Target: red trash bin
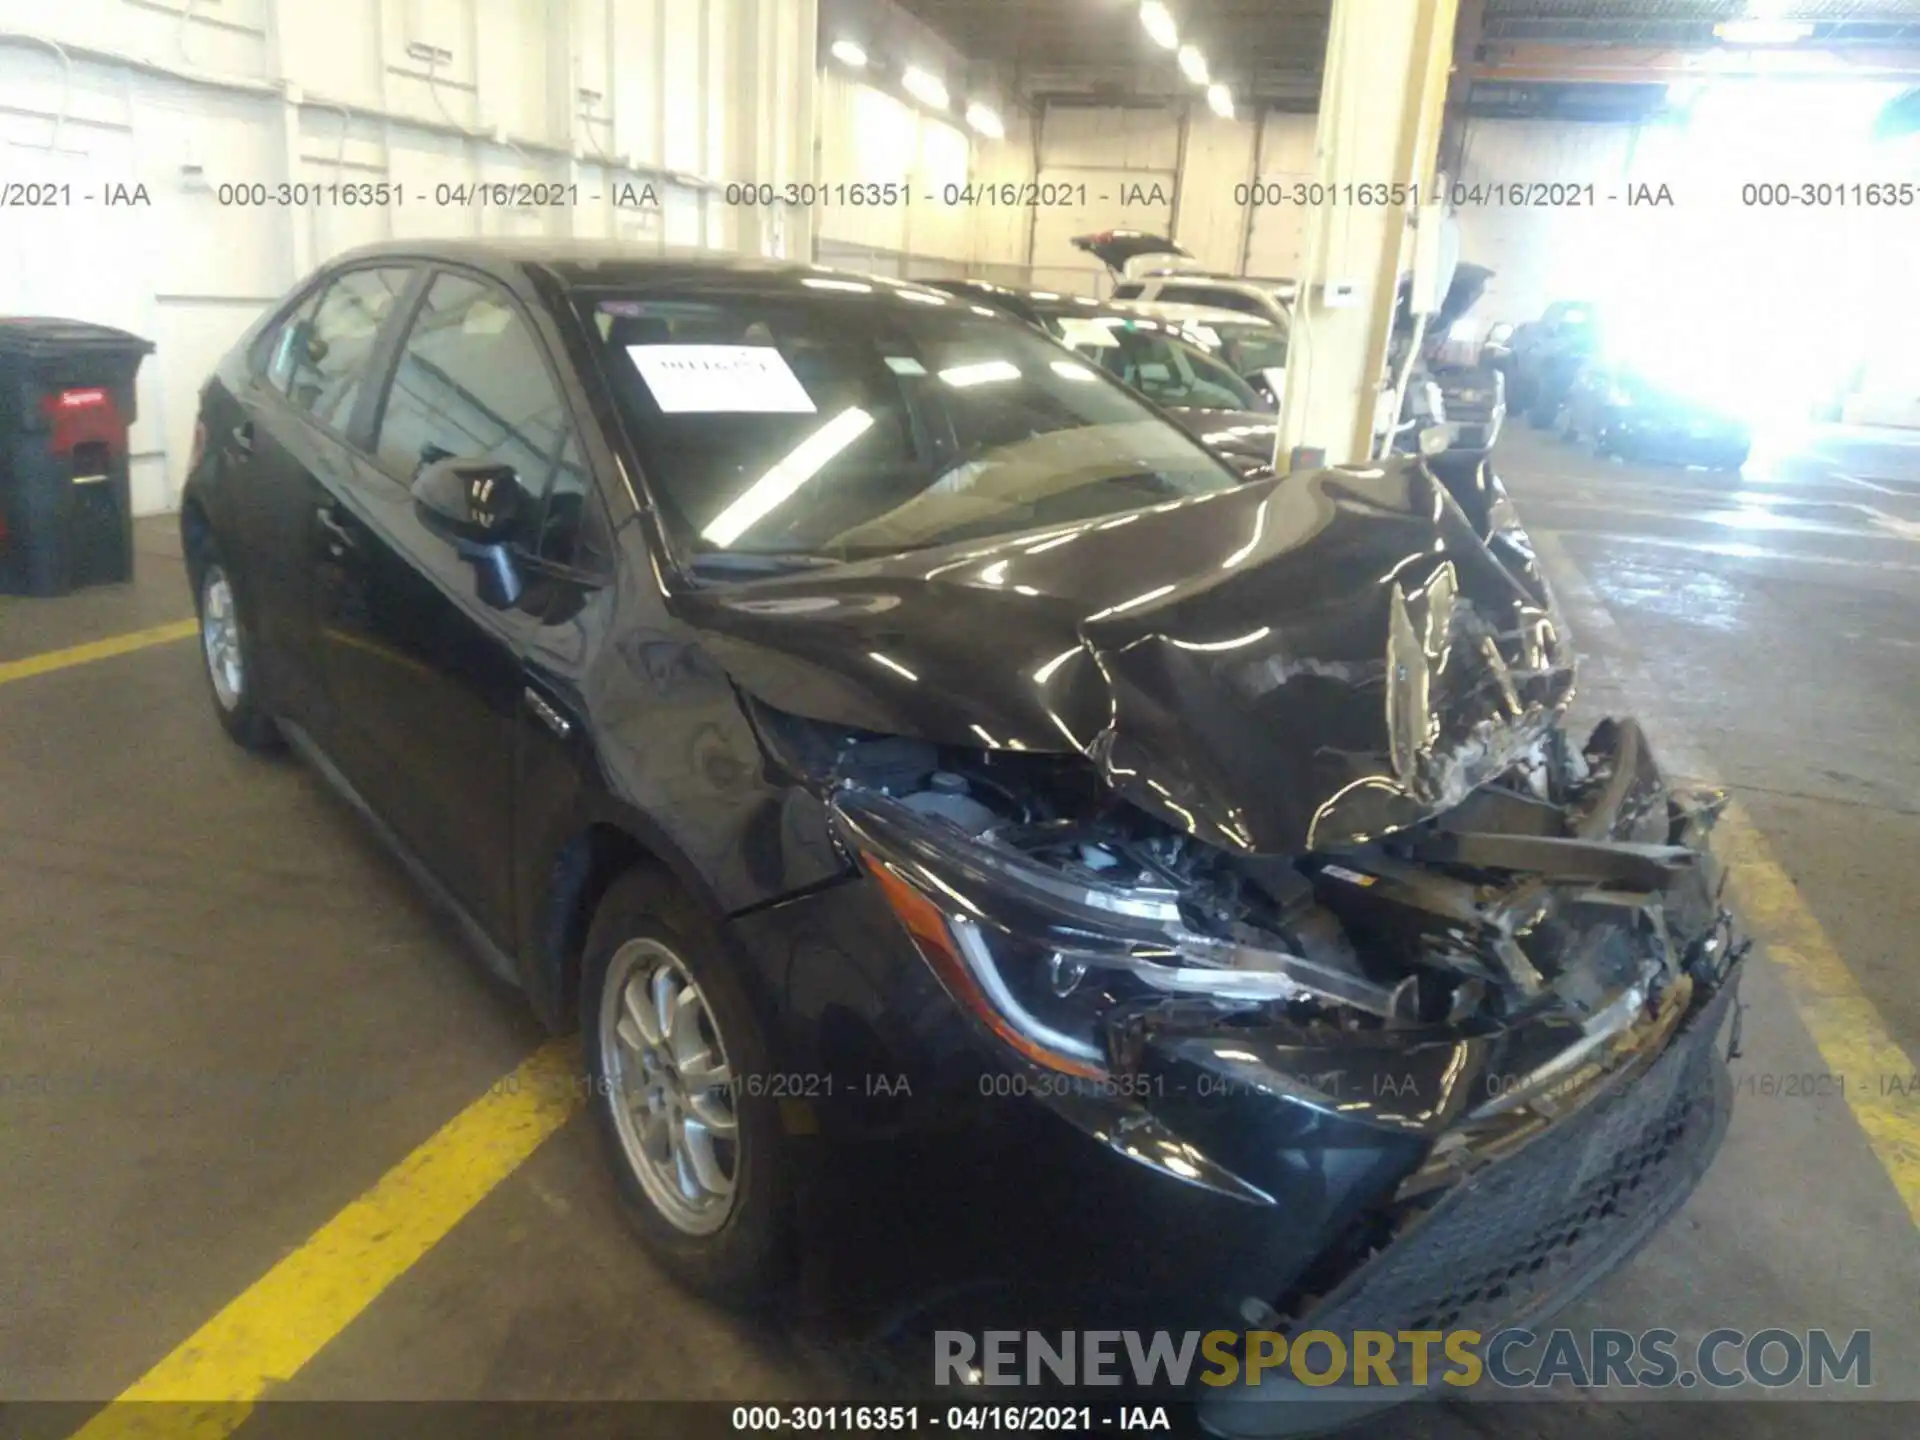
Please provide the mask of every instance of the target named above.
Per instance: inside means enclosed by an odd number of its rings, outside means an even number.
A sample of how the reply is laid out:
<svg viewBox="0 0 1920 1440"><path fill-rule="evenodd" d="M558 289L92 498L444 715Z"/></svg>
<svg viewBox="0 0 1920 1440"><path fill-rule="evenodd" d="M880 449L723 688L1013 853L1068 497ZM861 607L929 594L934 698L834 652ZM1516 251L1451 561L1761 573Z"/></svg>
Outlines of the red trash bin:
<svg viewBox="0 0 1920 1440"><path fill-rule="evenodd" d="M123 330L76 320L45 317L0 317L0 594L59 595L83 585L130 581L133 567L128 432L137 415L135 382L141 361L156 348L151 342Z"/></svg>

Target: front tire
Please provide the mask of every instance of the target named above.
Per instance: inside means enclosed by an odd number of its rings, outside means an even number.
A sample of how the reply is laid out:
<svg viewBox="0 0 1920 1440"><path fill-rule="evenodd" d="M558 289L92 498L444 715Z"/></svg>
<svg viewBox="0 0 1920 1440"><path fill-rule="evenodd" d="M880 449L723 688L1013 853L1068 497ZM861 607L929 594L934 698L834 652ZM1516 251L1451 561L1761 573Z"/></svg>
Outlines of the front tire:
<svg viewBox="0 0 1920 1440"><path fill-rule="evenodd" d="M774 1070L766 1029L713 925L669 878L643 867L615 881L598 907L588 938L581 982L581 1016L592 1103L625 1217L657 1261L692 1291L735 1306L762 1303L781 1290L792 1269L795 1179L792 1149L769 1080Z"/></svg>
<svg viewBox="0 0 1920 1440"><path fill-rule="evenodd" d="M202 658L216 717L229 737L244 748L257 752L278 749L281 738L271 715L260 702L257 679L259 669L252 629L232 580L217 551L210 543L202 565L196 598Z"/></svg>

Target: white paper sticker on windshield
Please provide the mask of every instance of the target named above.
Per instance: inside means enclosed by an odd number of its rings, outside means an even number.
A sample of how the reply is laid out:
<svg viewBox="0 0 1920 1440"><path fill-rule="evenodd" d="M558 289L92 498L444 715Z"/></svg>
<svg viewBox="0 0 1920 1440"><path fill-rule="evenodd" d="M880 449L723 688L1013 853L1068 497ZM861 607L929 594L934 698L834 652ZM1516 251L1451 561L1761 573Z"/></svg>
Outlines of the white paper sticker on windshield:
<svg viewBox="0 0 1920 1440"><path fill-rule="evenodd" d="M1118 348L1120 343L1112 332L1112 323L1070 316L1064 316L1059 319L1060 337L1064 343L1075 348Z"/></svg>
<svg viewBox="0 0 1920 1440"><path fill-rule="evenodd" d="M778 350L770 346L711 344L644 344L626 346L627 352L663 413L814 413L817 408Z"/></svg>

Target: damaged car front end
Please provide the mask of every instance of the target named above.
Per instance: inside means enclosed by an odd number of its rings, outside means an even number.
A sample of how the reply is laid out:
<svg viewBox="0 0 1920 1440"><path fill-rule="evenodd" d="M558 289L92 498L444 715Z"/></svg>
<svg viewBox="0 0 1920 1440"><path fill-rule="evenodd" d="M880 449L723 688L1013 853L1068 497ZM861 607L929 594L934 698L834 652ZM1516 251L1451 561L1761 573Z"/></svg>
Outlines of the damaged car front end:
<svg viewBox="0 0 1920 1440"><path fill-rule="evenodd" d="M1249 1269L1237 1309L1274 1329L1495 1330L1555 1308L1617 1265L1687 1197L1713 1154L1730 1103L1719 1037L1745 949L1723 900L1723 876L1706 843L1720 799L1668 783L1635 721L1604 720L1580 743L1565 728L1574 675L1563 627L1497 479L1485 468L1397 462L1275 480L1145 514L938 555L873 565L788 583L783 601L706 619L742 688L828 718L750 700L769 752L820 795L848 864L866 877L994 1066L1080 1131L1172 1184L1202 1189L1303 1238L1282 1263ZM1288 1379L1206 1397L1210 1424L1228 1434L1289 1433ZM1025 591L1021 621L1006 620L1005 601Z"/></svg>
<svg viewBox="0 0 1920 1440"><path fill-rule="evenodd" d="M1616 1265L1687 1196L1713 1153L1729 1103L1719 1039L1744 955L1706 839L1719 802L1668 783L1631 719L1569 734L1575 665L1561 618L1500 482L1482 456L1449 453L1257 478L1241 476L1115 381L1017 322L931 291L728 273L661 297L620 293L596 301L589 317L657 506L638 591L665 595L643 634L706 678L684 733L631 723L631 772L667 771L675 792L723 797L739 828L702 828L694 870L719 855L752 883L725 912L729 942L764 1001L775 1059L798 1074L913 1073L913 1105L871 1108L858 1081L833 1088L865 1124L908 1127L924 1094L1039 1125L1049 1137L1030 1165L989 1154L990 1205L1052 1226L1050 1259L1069 1266L1109 1221L1127 1240L1100 1278L1164 1273L1206 1324L1278 1329L1494 1329L1543 1313ZM1229 1434L1284 1433L1266 1384L1208 1398L1208 1424ZM683 342L699 366L718 350L767 382L751 395L660 369Z"/></svg>

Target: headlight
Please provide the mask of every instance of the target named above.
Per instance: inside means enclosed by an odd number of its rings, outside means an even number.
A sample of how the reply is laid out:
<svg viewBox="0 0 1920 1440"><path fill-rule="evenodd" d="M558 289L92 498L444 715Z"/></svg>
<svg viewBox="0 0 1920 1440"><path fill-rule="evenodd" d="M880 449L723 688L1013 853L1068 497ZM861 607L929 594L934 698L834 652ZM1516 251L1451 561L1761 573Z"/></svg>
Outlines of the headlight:
<svg viewBox="0 0 1920 1440"><path fill-rule="evenodd" d="M1196 933L1184 923L1175 891L1147 886L1109 886L1045 866L1004 845L982 842L873 791L844 790L831 803L845 837L942 985L978 1022L1026 1059L1050 1069L1094 1079L1106 1074L1105 1018L1126 1001L1185 994L1252 1003L1316 998L1389 1017L1399 1014L1412 995L1293 954Z"/></svg>

